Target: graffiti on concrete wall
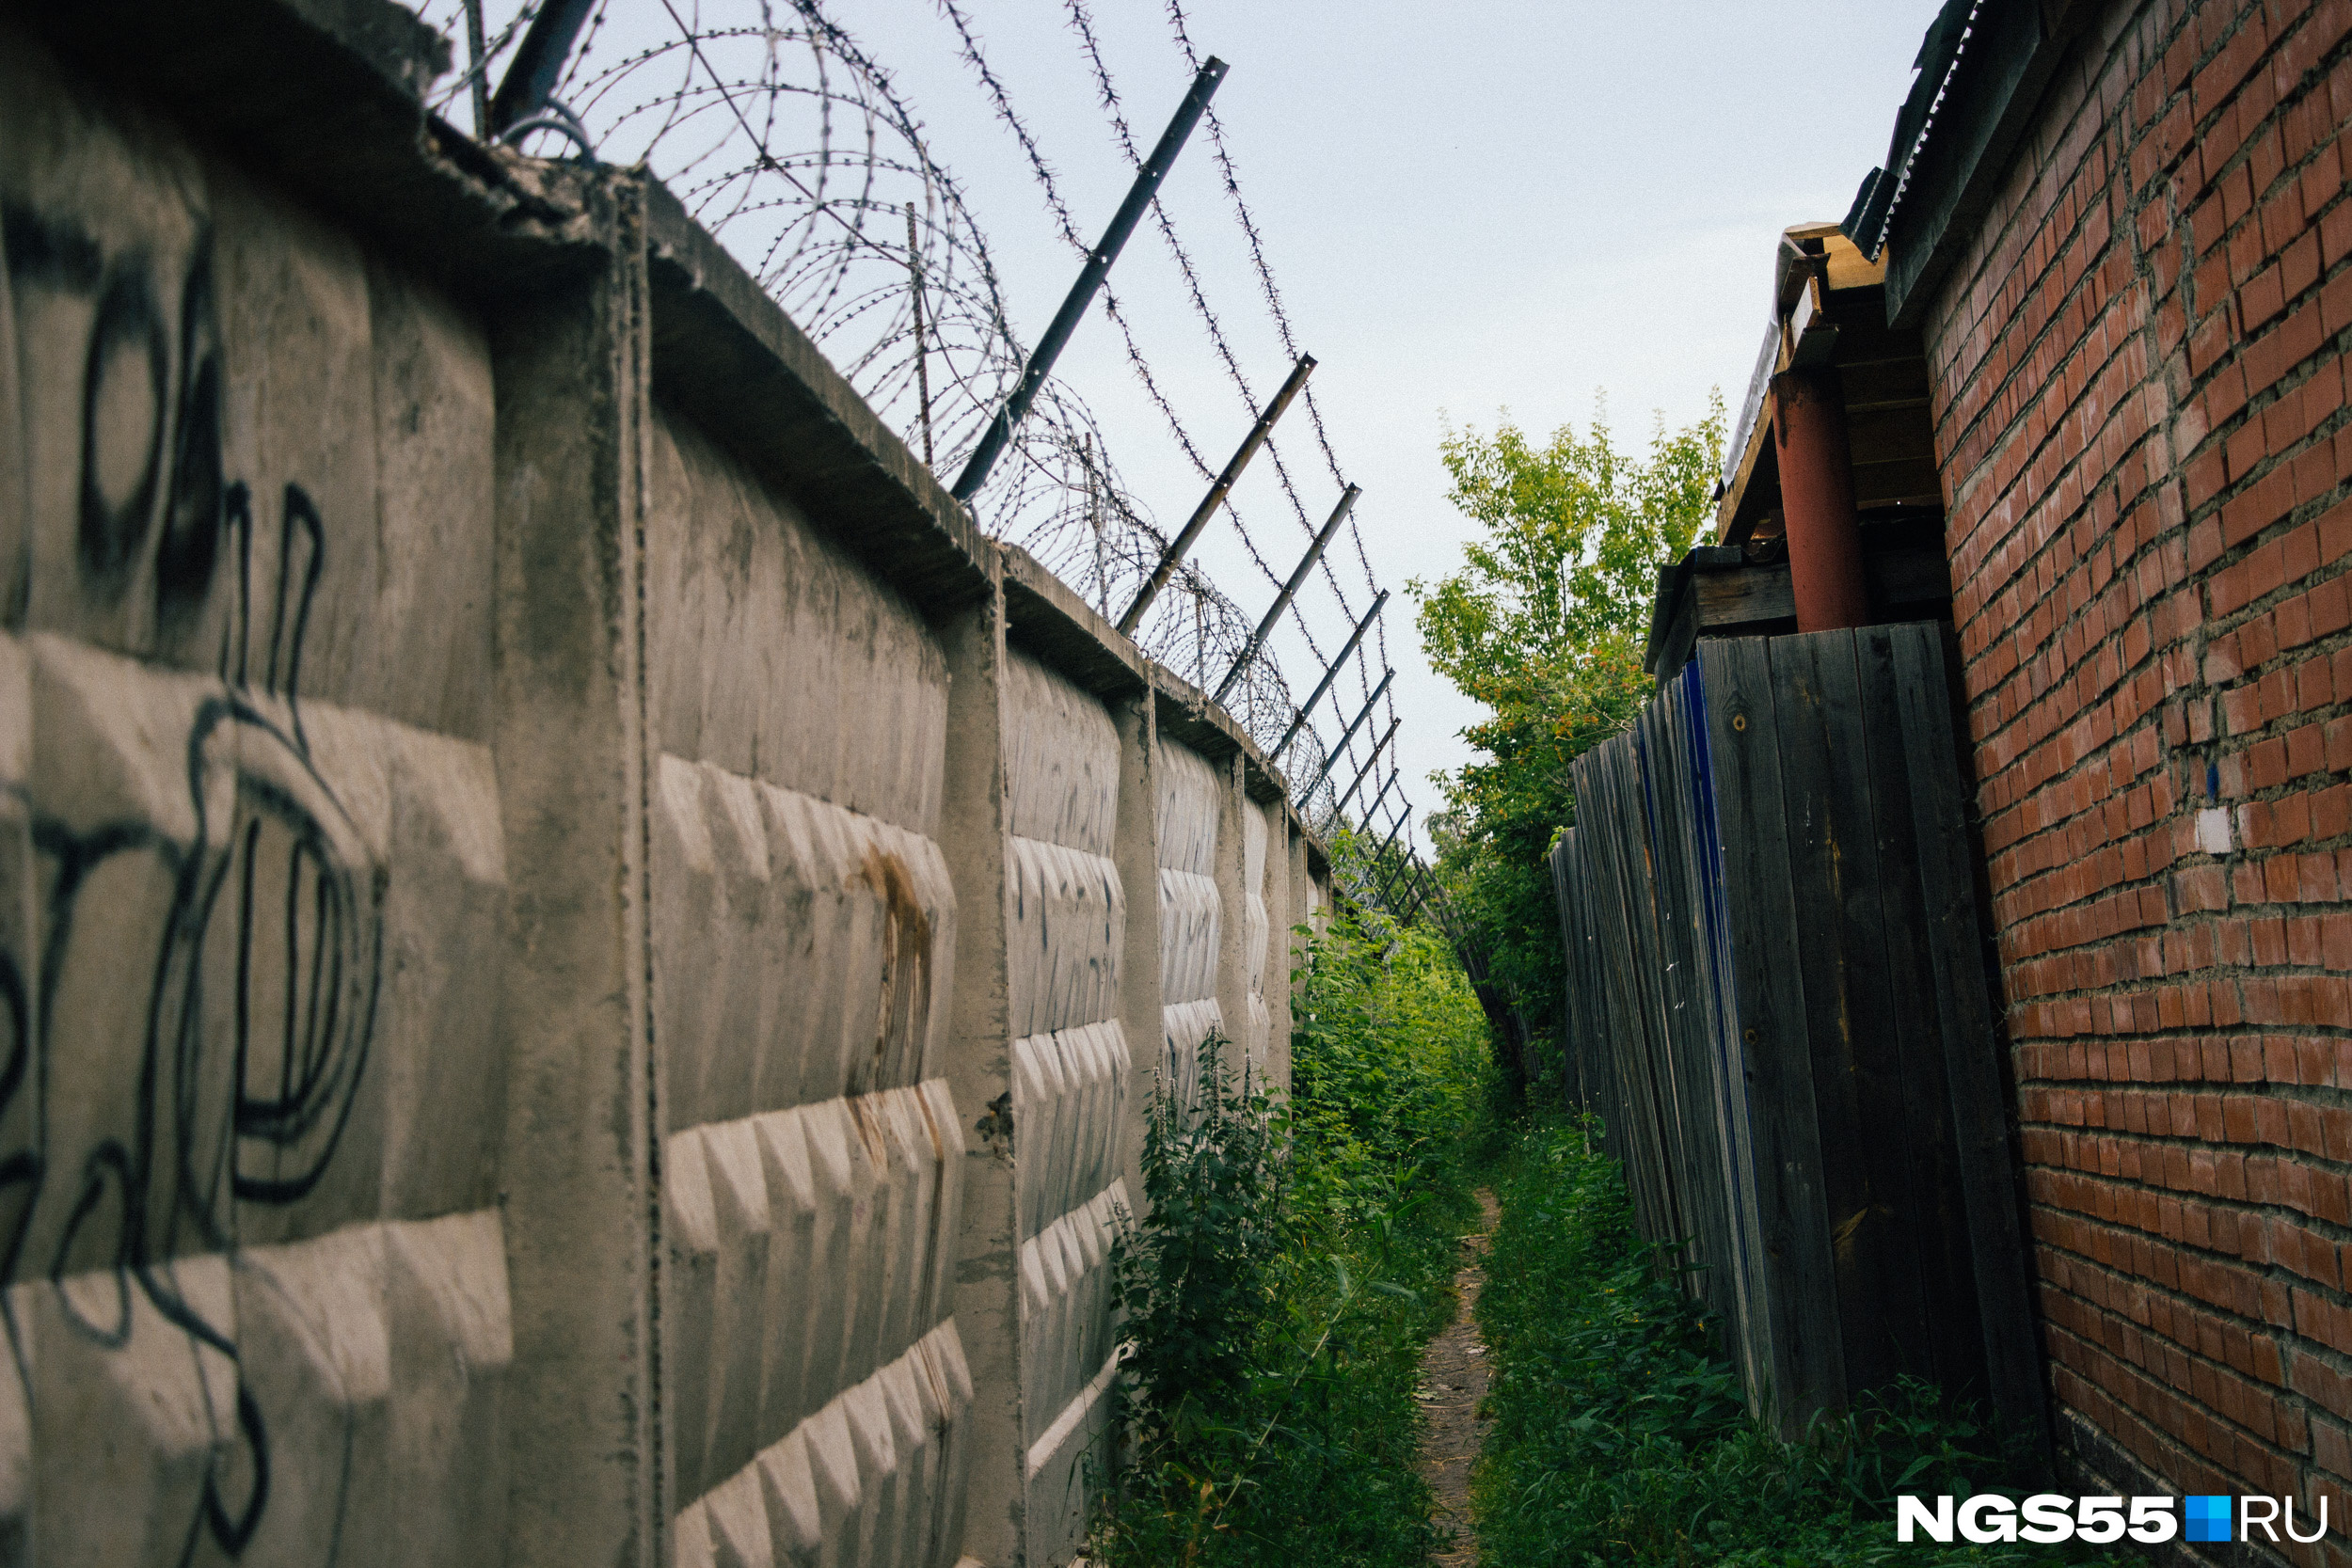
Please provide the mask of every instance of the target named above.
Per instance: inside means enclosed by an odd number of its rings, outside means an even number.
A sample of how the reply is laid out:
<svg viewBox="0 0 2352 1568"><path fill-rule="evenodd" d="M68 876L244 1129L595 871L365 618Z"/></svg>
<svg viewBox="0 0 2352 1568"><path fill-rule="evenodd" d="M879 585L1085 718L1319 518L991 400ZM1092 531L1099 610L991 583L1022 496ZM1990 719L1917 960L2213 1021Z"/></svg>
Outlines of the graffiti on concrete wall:
<svg viewBox="0 0 2352 1568"><path fill-rule="evenodd" d="M8 1034L0 1066L0 1270L9 1341L28 1401L41 1384L32 1359L60 1329L98 1352L129 1352L135 1334L175 1332L235 1369L206 1418L219 1428L190 1497L183 1561L205 1541L233 1558L253 1541L271 1501L271 1420L243 1366L230 1292L195 1286L185 1260L236 1254L242 1209L300 1206L334 1162L365 1074L382 983L383 867L313 759L299 704L302 655L328 544L320 512L298 484L262 499L224 473L225 376L209 234L176 269L137 249L110 254L74 225L11 203L1 211L11 309L24 321L71 311L88 322L73 376L26 386L27 400L66 398L80 413L71 548L34 560L72 561L73 596L102 611L151 593L151 628L166 646L218 626L215 680L164 674L72 647L35 648L65 670L34 676L33 726L72 706L51 690L78 682L117 717L116 754L40 727L26 794L34 941L0 950L0 997ZM134 790L74 771L117 767L124 751L146 754L162 809L121 810Z"/></svg>

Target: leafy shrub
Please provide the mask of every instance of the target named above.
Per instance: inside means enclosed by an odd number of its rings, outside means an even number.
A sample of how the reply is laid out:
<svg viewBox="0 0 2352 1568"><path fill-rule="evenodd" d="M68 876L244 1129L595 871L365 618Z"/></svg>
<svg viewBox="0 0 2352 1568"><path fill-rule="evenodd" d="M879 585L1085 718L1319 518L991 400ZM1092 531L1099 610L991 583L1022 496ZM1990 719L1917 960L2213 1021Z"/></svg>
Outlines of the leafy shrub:
<svg viewBox="0 0 2352 1568"><path fill-rule="evenodd" d="M1230 1412L1248 1388L1253 1351L1271 1308L1266 1272L1282 1245L1278 1131L1263 1093L1243 1088L1226 1065L1229 1041L1213 1033L1201 1047L1201 1098L1198 1106L1184 1106L1170 1093L1158 1094L1149 1113L1140 1175L1148 1218L1115 1246L1114 1268L1118 1304L1126 1320L1127 1370L1145 1441L1187 1435Z"/></svg>
<svg viewBox="0 0 2352 1568"><path fill-rule="evenodd" d="M1451 953L1423 933L1398 930L1383 917L1346 914L1308 945L1293 1037L1294 1095L1278 1103L1237 1087L1221 1038L1204 1048L1202 1102L1187 1109L1160 1097L1152 1109L1139 1180L1148 1207L1115 1247L1115 1266L1129 1357L1129 1461L1089 1551L1108 1566L1281 1564L1281 1568L1421 1568L1433 1544L1428 1490L1414 1469L1419 1349L1452 1315L1447 1291L1460 1234L1474 1211L1458 1154L1491 1067L1483 1018Z"/></svg>
<svg viewBox="0 0 2352 1568"><path fill-rule="evenodd" d="M1700 1307L1674 1286L1657 1249L1638 1239L1619 1167L1593 1148L1590 1123L1536 1125L1521 1132L1501 1172L1502 1212L1478 1310L1494 1366L1491 1426L1473 1495L1487 1568L1580 1568L1597 1563L1782 1568L1873 1564L2003 1564L2109 1561L2082 1546L1898 1544L1892 1527L1894 1495L1993 1492L2023 1467L1967 1411L1948 1407L1932 1386L1910 1380L1845 1416L1817 1420L1802 1441L1787 1442L1748 1418L1739 1376L1718 1354Z"/></svg>
<svg viewBox="0 0 2352 1568"><path fill-rule="evenodd" d="M1382 911L1342 907L1325 930L1308 937L1301 962L1304 995L1294 1021L1291 1122L1296 1149L1297 1214L1348 1225L1391 1202L1391 1183L1452 1182L1497 1074L1486 1023L1451 946L1427 927L1401 926ZM1334 851L1344 856L1354 847L1343 840Z"/></svg>

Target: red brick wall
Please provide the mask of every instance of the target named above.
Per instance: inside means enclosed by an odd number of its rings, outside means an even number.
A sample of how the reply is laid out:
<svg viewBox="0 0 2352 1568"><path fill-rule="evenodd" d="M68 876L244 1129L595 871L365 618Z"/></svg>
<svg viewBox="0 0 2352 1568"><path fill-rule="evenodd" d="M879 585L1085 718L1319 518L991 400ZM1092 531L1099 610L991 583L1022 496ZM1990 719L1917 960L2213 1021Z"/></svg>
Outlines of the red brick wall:
<svg viewBox="0 0 2352 1568"><path fill-rule="evenodd" d="M2338 1547L2352 1500L2352 423L2345 419L2344 341L2352 324L2352 203L2342 199L2352 151L2352 0L2153 0L2106 6L2061 69L1989 215L1926 321L1966 679L2050 1362L2064 1444L2085 1419L2177 1490L2328 1495ZM2219 855L2200 849L2198 815L2225 808L2233 844Z"/></svg>

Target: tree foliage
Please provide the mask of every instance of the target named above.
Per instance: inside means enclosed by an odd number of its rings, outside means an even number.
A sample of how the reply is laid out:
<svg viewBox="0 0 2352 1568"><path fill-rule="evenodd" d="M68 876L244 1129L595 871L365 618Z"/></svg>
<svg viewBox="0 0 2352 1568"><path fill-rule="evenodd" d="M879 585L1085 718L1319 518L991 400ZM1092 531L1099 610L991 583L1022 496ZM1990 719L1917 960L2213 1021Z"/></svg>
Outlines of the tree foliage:
<svg viewBox="0 0 2352 1568"><path fill-rule="evenodd" d="M1408 583L1430 664L1490 713L1462 734L1484 756L1441 780L1450 809L1432 830L1456 913L1486 945L1491 975L1534 1030L1548 1030L1558 1015L1564 967L1546 858L1557 832L1575 819L1570 765L1576 756L1626 727L1655 687L1641 668L1658 568L1686 551L1708 520L1725 428L1720 393L1698 423L1670 433L1661 419L1645 457L1621 451L1601 415L1582 434L1565 426L1540 446L1506 420L1488 436L1474 429L1448 430L1439 451L1454 483L1449 498L1482 531L1465 547L1463 567L1437 580Z"/></svg>

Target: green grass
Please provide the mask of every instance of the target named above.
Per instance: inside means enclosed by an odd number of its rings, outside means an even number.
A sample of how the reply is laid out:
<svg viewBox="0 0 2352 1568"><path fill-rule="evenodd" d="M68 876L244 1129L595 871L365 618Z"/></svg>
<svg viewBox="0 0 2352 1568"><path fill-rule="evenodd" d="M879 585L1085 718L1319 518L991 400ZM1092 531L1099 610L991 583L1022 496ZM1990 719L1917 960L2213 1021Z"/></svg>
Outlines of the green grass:
<svg viewBox="0 0 2352 1568"><path fill-rule="evenodd" d="M1433 1543L1428 1490L1413 1468L1418 1432L1418 1361L1422 1345L1453 1314L1450 1283L1461 1234L1476 1218L1476 1203L1456 1171L1425 1172L1412 1194L1393 1186L1386 1202L1359 1202L1347 1215L1285 1213L1295 1227L1265 1274L1238 1385L1205 1400L1169 1392L1132 1412L1136 1456L1094 1534L1089 1555L1112 1568L1184 1564L1209 1568L1422 1568Z"/></svg>
<svg viewBox="0 0 2352 1568"><path fill-rule="evenodd" d="M1120 1289L1134 1397L1125 1413L1130 1456L1089 1543L1089 1558L1111 1568L1422 1568L1434 1542L1429 1492L1416 1471L1418 1358L1427 1338L1451 1320L1460 1238L1478 1216L1461 1158L1492 1074L1484 1019L1452 954L1426 933L1398 930L1382 916L1347 911L1311 947L1293 1039L1294 1096L1278 1109L1238 1101L1230 1088L1194 1119L1156 1110L1140 1173L1150 1216L1119 1244Z"/></svg>
<svg viewBox="0 0 2352 1568"><path fill-rule="evenodd" d="M1584 1128L1552 1120L1520 1130L1492 1172L1502 1212L1478 1310L1493 1366L1492 1421L1472 1497L1486 1568L1586 1568L1586 1564L1816 1568L1883 1563L1986 1565L2130 1562L2083 1546L1898 1544L1892 1526L1894 1495L1998 1492L2004 1477L2026 1473L1967 1412L1947 1408L1925 1384L1904 1384L1853 1415L1818 1422L1804 1442L1784 1442L1748 1418L1738 1375L1717 1351L1697 1306L1659 1277L1654 1252L1636 1237L1620 1170L1590 1145Z"/></svg>

